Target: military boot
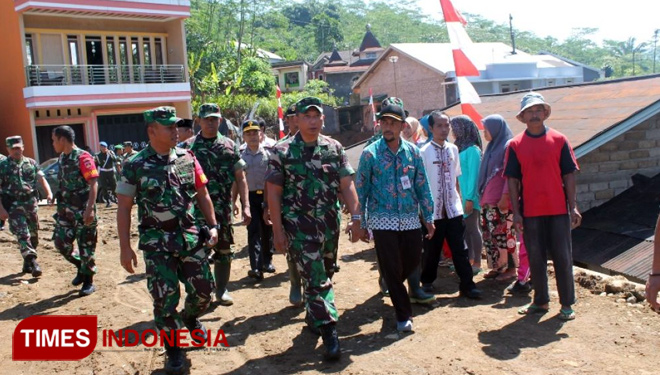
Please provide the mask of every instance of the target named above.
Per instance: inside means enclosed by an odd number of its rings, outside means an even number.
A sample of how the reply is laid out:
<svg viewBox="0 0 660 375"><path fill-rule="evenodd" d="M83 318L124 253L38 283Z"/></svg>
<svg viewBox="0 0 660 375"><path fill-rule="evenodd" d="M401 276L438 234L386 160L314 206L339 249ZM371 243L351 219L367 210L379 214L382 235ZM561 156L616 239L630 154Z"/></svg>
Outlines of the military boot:
<svg viewBox="0 0 660 375"><path fill-rule="evenodd" d="M96 291L96 289L94 285L93 284L93 275L83 275L83 284L81 289L79 293L79 296L86 296L90 295Z"/></svg>
<svg viewBox="0 0 660 375"><path fill-rule="evenodd" d="M219 304L225 306L229 306L234 303L233 299L228 292L226 288L230 277L231 263L230 257L227 261L222 261L218 259L214 259L214 273L216 285L216 299Z"/></svg>
<svg viewBox="0 0 660 375"><path fill-rule="evenodd" d="M341 355L341 351L337 332L336 331L335 324L331 323L330 324L326 324L320 327L321 334L323 343L325 348L324 358L327 360L338 360Z"/></svg>
<svg viewBox="0 0 660 375"><path fill-rule="evenodd" d="M42 271L39 265L36 260L36 256L34 255L27 255L25 259L23 268L25 272L25 263L29 264L28 265L29 270L33 277L38 277L42 275Z"/></svg>
<svg viewBox="0 0 660 375"><path fill-rule="evenodd" d="M292 260L287 260L288 269L290 281L290 289L289 300L291 304L297 307L302 306L303 302L302 294L301 289L301 278L296 265Z"/></svg>
<svg viewBox="0 0 660 375"><path fill-rule="evenodd" d="M81 260L77 260L73 263L76 267L77 271L76 277L70 283L74 286L78 286L82 284L84 280L84 275L80 272L81 266Z"/></svg>
<svg viewBox="0 0 660 375"><path fill-rule="evenodd" d="M27 273L32 273L32 265L30 261L26 258L24 258L23 266L22 269L22 273L26 274Z"/></svg>
<svg viewBox="0 0 660 375"><path fill-rule="evenodd" d="M185 354L183 350L176 346L171 346L166 343L165 348L167 355L167 360L165 364L165 371L169 374L175 375L183 374L186 366Z"/></svg>
<svg viewBox="0 0 660 375"><path fill-rule="evenodd" d="M418 265L413 272L407 279L409 287L409 298L412 303L425 304L429 304L435 300L435 295L426 293L420 286L421 269Z"/></svg>
<svg viewBox="0 0 660 375"><path fill-rule="evenodd" d="M197 317L191 316L193 317L187 317L182 319L184 324L188 330L191 336L192 341L196 342L198 344L202 344L207 341L208 337L208 333L205 327ZM197 338L192 336L193 331L197 331L195 330L201 331L201 334L195 335L202 338ZM183 318L185 315L185 311L181 314Z"/></svg>

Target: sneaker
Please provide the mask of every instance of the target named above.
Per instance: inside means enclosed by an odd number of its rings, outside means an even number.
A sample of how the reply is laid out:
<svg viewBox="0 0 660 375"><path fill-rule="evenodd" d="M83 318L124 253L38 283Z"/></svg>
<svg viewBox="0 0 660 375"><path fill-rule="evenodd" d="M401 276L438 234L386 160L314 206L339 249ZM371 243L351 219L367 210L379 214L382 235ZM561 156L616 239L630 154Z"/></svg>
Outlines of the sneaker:
<svg viewBox="0 0 660 375"><path fill-rule="evenodd" d="M405 320L407 321L397 322L397 331L402 332L411 332L413 329L412 321L410 320Z"/></svg>
<svg viewBox="0 0 660 375"><path fill-rule="evenodd" d="M481 290L477 289L478 288L474 288L466 291L461 291L458 296L465 297L471 299L478 299L480 298L482 294Z"/></svg>
<svg viewBox="0 0 660 375"><path fill-rule="evenodd" d="M505 289L510 293L528 293L532 290L532 286L529 282L523 283L522 284L520 281L516 281L509 286Z"/></svg>
<svg viewBox="0 0 660 375"><path fill-rule="evenodd" d="M432 294L434 293L434 287L432 283L425 283L424 285L423 283L421 287L424 292Z"/></svg>

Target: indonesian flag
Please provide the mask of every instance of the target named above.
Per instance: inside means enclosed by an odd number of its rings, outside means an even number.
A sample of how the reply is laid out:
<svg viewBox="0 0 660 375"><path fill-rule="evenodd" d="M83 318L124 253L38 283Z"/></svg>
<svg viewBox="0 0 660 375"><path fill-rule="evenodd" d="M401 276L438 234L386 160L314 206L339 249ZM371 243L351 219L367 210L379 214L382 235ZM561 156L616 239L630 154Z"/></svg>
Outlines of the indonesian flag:
<svg viewBox="0 0 660 375"><path fill-rule="evenodd" d="M376 133L377 127L377 122L375 108L373 100L373 96L372 89L371 87L369 90L370 97L369 98L369 104L371 108L372 112L373 126L374 133Z"/></svg>
<svg viewBox="0 0 660 375"><path fill-rule="evenodd" d="M456 80L461 103L461 109L463 113L471 118L477 125L479 129L483 128L481 121L482 117L471 104L481 103L479 96L473 86L466 77L473 76L480 76L479 71L469 58L465 51L469 52L472 42L470 38L467 34L464 27L467 23L460 13L455 9L450 0L439 0L447 27L450 41L455 68Z"/></svg>
<svg viewBox="0 0 660 375"><path fill-rule="evenodd" d="M277 85L276 96L278 104L278 112L279 134L279 139L281 139L285 137L284 131L283 116L283 110L281 104L281 90L279 86L280 85Z"/></svg>

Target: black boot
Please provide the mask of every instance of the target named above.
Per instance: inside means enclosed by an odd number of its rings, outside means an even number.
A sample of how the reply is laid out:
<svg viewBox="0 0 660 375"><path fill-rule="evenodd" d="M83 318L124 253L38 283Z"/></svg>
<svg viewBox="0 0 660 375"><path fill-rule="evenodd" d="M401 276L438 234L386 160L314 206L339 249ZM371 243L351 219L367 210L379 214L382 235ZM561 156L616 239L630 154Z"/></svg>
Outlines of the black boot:
<svg viewBox="0 0 660 375"><path fill-rule="evenodd" d="M176 346L170 346L166 344L165 349L168 357L165 366L165 371L169 374L181 374L184 372L186 363L185 359L185 355L182 349Z"/></svg>
<svg viewBox="0 0 660 375"><path fill-rule="evenodd" d="M77 269L77 273L75 278L70 282L74 286L78 286L82 284L84 280L84 274L82 274L80 270L81 266L81 264L80 260L76 260L73 264L75 265Z"/></svg>
<svg viewBox="0 0 660 375"><path fill-rule="evenodd" d="M23 266L22 271L24 274L28 273L32 273L33 269L32 270L32 265L28 258L24 258Z"/></svg>
<svg viewBox="0 0 660 375"><path fill-rule="evenodd" d="M31 267L31 273L33 277L38 277L42 275L42 271L39 265L36 260L36 256L32 255L27 257L26 258Z"/></svg>
<svg viewBox="0 0 660 375"><path fill-rule="evenodd" d="M201 322L197 317L190 317L188 318L184 318L183 321L190 334L193 341L198 344L202 344L207 341L208 335L207 330ZM195 330L201 331L202 340L196 338L192 336L193 331L197 331ZM199 333L195 336L200 336Z"/></svg>
<svg viewBox="0 0 660 375"><path fill-rule="evenodd" d="M327 324L320 327L323 342L325 349L324 358L327 360L338 360L341 355L341 351L338 336L336 331L335 324Z"/></svg>
<svg viewBox="0 0 660 375"><path fill-rule="evenodd" d="M83 275L83 284L81 289L79 293L79 296L86 296L90 295L96 291L95 287L93 284L93 275Z"/></svg>
<svg viewBox="0 0 660 375"><path fill-rule="evenodd" d="M229 306L233 304L233 299L230 295L227 289L227 285L229 281L230 276L231 264L231 258L222 261L219 259L214 260L214 272L216 287L216 301L221 305L225 306Z"/></svg>

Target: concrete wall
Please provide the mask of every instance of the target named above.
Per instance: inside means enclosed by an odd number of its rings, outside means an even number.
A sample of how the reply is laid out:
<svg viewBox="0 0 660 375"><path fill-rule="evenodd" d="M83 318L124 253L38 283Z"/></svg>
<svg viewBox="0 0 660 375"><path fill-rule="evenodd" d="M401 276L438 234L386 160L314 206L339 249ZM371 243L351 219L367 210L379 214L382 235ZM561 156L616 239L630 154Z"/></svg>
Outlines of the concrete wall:
<svg viewBox="0 0 660 375"><path fill-rule="evenodd" d="M638 173L650 177L660 173L660 113L656 115L579 159L580 171L577 178L578 207L583 211L600 205L632 186L631 177Z"/></svg>

